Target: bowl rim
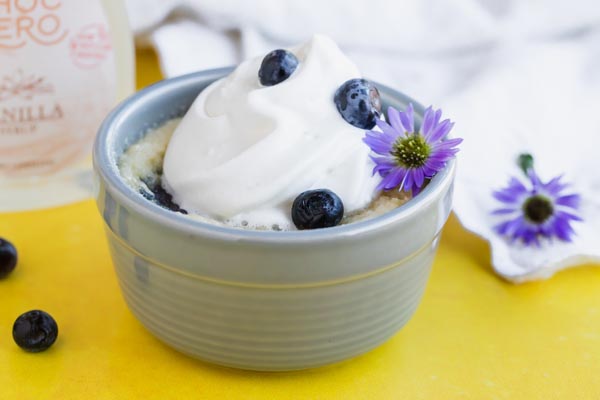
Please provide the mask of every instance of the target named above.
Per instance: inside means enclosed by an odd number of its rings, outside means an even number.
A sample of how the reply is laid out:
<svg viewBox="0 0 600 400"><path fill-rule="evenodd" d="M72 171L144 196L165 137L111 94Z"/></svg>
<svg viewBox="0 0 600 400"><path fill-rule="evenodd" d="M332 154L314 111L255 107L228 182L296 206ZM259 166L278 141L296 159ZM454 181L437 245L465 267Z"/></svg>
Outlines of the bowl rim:
<svg viewBox="0 0 600 400"><path fill-rule="evenodd" d="M119 134L118 125L130 115L142 104L153 99L160 98L163 93L176 90L201 81L211 83L232 71L234 66L200 71L172 78L164 79L140 90L124 100L107 115L100 127L94 143L93 152L93 166L97 176L104 181L106 189L116 201L137 212L142 216L158 224L189 235L205 237L227 241L263 243L296 244L313 244L341 240L346 237L364 234L394 225L399 225L424 209L438 198L450 185L454 177L456 166L455 158L451 159L443 170L437 173L423 191L409 201L394 209L379 216L348 224L323 229L290 231L270 231L250 230L213 224L194 219L188 216L168 210L146 199L124 182L119 172L114 147L115 139ZM396 90L372 80L380 91L405 103L412 103L418 115L422 115L424 107L412 98Z"/></svg>

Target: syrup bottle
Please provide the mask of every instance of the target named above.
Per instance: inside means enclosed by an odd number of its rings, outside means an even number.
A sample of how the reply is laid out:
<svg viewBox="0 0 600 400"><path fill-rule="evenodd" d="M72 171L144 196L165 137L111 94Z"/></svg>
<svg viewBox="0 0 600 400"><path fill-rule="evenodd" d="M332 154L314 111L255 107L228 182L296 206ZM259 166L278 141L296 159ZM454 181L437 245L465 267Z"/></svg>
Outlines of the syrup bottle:
<svg viewBox="0 0 600 400"><path fill-rule="evenodd" d="M44 208L74 202L91 196L91 146L101 121L116 103L134 90L133 44L122 0L0 0L0 212Z"/></svg>

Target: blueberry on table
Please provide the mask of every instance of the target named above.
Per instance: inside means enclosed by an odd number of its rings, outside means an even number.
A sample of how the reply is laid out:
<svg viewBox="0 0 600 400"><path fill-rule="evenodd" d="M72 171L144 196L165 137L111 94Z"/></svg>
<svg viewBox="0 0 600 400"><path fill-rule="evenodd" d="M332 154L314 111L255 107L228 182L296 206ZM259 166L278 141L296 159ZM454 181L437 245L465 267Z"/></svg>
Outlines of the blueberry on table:
<svg viewBox="0 0 600 400"><path fill-rule="evenodd" d="M297 67L299 62L295 55L286 50L280 49L271 52L266 55L263 60L258 74L260 83L265 86L273 86L289 78Z"/></svg>
<svg viewBox="0 0 600 400"><path fill-rule="evenodd" d="M0 279L5 277L13 271L16 266L17 262L17 253L16 249L11 242L4 239L0 238Z"/></svg>
<svg viewBox="0 0 600 400"><path fill-rule="evenodd" d="M58 333L58 327L54 319L46 312L39 310L32 310L20 315L16 320L13 326L13 338L17 345L27 352L40 352L49 348L56 340Z"/></svg>
<svg viewBox="0 0 600 400"><path fill-rule="evenodd" d="M347 81L339 87L334 96L334 102L341 116L349 123L361 129L372 129L375 125L376 120L381 114L381 103L379 91L372 83L364 79L352 79Z"/></svg>
<svg viewBox="0 0 600 400"><path fill-rule="evenodd" d="M343 204L339 196L327 189L318 189L302 192L294 201L292 207L292 219L295 225L299 230L323 228L336 226L341 222L344 212Z"/></svg>

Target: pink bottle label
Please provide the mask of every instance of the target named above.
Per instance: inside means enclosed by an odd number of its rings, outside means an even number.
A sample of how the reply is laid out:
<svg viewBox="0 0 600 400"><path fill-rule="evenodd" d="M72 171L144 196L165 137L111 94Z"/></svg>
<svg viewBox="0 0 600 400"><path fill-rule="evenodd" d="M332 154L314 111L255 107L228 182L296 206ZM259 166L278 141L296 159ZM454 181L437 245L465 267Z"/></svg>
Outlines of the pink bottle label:
<svg viewBox="0 0 600 400"><path fill-rule="evenodd" d="M16 178L25 176L46 175L62 171L89 155L94 137L99 125L116 100L116 67L107 20L100 2L91 0L0 0L0 178Z"/></svg>

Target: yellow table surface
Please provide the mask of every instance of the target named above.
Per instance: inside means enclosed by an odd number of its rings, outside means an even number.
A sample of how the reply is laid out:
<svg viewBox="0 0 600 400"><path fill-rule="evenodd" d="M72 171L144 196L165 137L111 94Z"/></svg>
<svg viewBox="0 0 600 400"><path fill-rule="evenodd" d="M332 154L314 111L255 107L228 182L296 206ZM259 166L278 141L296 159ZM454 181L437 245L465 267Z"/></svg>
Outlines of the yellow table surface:
<svg viewBox="0 0 600 400"><path fill-rule="evenodd" d="M121 296L111 262L98 213L92 200L44 211L0 215L0 235L13 241L20 253L19 265L12 275L0 282L0 400L61 399L466 399L600 399L600 268L590 265L560 273L551 280L515 286L499 279L491 272L489 249L485 242L462 229L453 216L446 227L423 302L409 324L385 344L364 356L329 367L296 373L252 373L213 366L184 356L164 345L148 333L129 312ZM56 344L45 353L27 354L14 344L11 334L13 321L20 313L35 308L46 310L56 318L60 332ZM138 86L142 87L160 78L156 60L152 52L138 52Z"/></svg>

